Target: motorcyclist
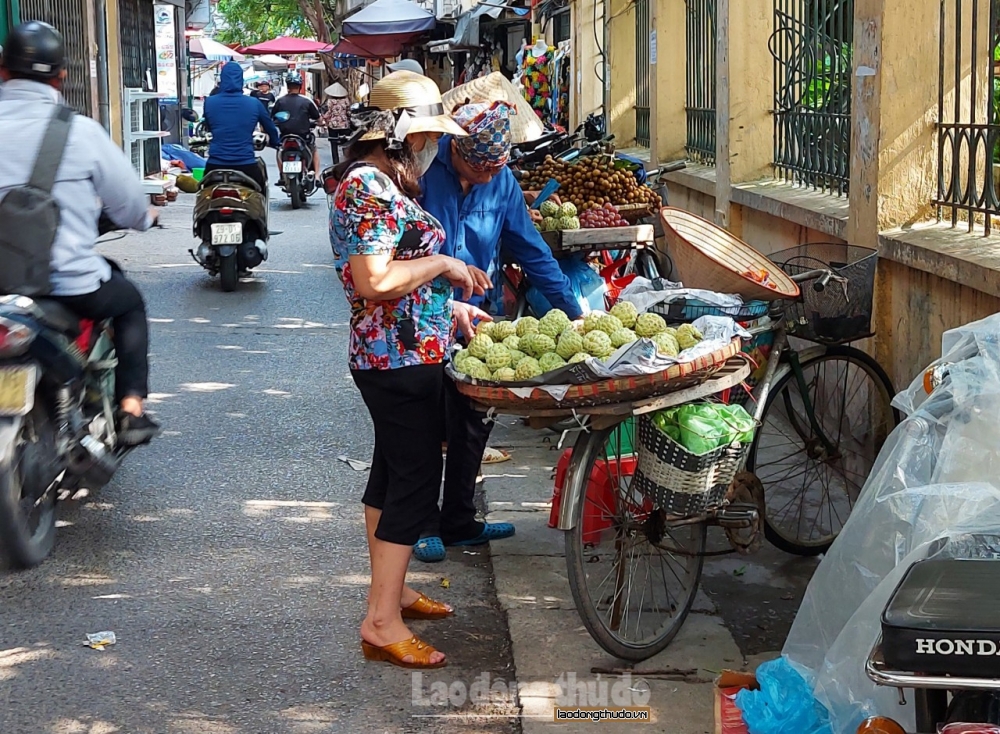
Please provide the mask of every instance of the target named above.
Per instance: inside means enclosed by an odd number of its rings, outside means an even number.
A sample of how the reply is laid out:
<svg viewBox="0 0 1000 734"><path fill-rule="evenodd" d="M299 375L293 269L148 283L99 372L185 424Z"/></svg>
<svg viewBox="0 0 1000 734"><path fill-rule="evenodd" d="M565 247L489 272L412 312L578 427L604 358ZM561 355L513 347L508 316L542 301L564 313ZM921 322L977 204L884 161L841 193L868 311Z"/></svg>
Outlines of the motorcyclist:
<svg viewBox="0 0 1000 734"><path fill-rule="evenodd" d="M251 92L251 96L259 100L269 112L276 101L276 98L273 92L269 81L265 80L260 82L255 90Z"/></svg>
<svg viewBox="0 0 1000 734"><path fill-rule="evenodd" d="M293 135L304 139L311 146L313 157L313 177L318 179L320 172L320 159L319 152L315 143L313 128L320 117L319 109L309 97L301 94L303 83L301 78L297 75L290 75L287 80L287 87L288 93L276 101L272 109L271 116L275 117L281 112L286 112L290 115L288 121L278 122L278 127L282 136Z"/></svg>
<svg viewBox="0 0 1000 734"><path fill-rule="evenodd" d="M267 188L266 166L256 156L252 137L259 122L269 137L269 146L276 147L279 141L279 132L270 118L264 105L243 93L243 71L237 62L228 62L222 69L220 81L220 93L205 100L204 117L207 129L213 133L205 173L220 169L239 171L252 179L266 192Z"/></svg>
<svg viewBox="0 0 1000 734"><path fill-rule="evenodd" d="M145 231L157 221L156 211L149 206L130 161L96 121L80 115L74 115L52 192L60 211L60 222L52 248L51 296L83 318L99 321L111 318L118 361L115 384L119 410L117 417L119 441L126 446L146 443L159 433L159 425L143 411L148 391L148 324L143 298L134 284L125 277L120 268L95 252L102 212L119 227ZM64 103L60 91L67 76L64 38L53 26L33 20L18 26L7 35L0 71L4 83L0 91L0 189L0 198L29 180L50 119Z"/></svg>

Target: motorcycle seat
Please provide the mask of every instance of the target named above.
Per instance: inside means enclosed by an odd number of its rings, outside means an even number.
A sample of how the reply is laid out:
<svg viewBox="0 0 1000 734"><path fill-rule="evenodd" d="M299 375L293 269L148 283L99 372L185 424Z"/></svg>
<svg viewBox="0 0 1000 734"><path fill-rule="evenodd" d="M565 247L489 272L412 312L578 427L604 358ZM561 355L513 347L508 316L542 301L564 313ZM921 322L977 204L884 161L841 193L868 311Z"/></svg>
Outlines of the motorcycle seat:
<svg viewBox="0 0 1000 734"><path fill-rule="evenodd" d="M74 339L81 334L81 318L60 302L55 300L43 298L35 298L34 302L40 310L42 315L41 319L45 325Z"/></svg>
<svg viewBox="0 0 1000 734"><path fill-rule="evenodd" d="M205 174L201 182L201 189L220 184L231 184L250 188L257 192L261 192L261 189L253 179L239 171L222 169L217 169Z"/></svg>
<svg viewBox="0 0 1000 734"><path fill-rule="evenodd" d="M976 559L931 559L918 562L909 568L887 604L882 616L883 655L886 665L893 669L918 673L984 678L1000 678L1000 616L996 613L1000 602L1000 560Z"/></svg>

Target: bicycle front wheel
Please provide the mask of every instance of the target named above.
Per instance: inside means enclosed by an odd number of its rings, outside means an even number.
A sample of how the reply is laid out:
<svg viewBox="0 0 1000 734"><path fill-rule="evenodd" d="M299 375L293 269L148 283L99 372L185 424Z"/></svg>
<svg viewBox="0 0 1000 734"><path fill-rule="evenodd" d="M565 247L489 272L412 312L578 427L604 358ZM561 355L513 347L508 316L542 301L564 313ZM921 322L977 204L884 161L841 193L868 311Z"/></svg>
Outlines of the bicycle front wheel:
<svg viewBox="0 0 1000 734"><path fill-rule="evenodd" d="M747 463L748 469L757 475L765 489L765 533L768 540L783 551L808 557L825 552L843 528L885 441L900 419L891 404L894 393L890 379L874 359L854 347L830 346L824 354L801 364L805 394L793 369L782 377L769 395Z"/></svg>
<svg viewBox="0 0 1000 734"><path fill-rule="evenodd" d="M707 529L703 523L681 525L631 487L635 465L638 434L633 418L616 427L582 434L575 445L568 477L581 485L582 498L575 512L575 527L565 534L568 575L575 604L590 635L607 652L623 660L642 661L663 650L679 632L693 604L701 576Z"/></svg>

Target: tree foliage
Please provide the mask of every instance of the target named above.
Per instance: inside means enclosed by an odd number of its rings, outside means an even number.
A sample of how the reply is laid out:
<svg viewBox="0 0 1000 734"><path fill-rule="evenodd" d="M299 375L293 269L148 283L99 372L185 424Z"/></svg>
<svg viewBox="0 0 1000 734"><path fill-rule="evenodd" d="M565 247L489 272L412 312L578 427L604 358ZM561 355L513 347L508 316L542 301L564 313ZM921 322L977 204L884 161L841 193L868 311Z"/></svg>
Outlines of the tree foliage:
<svg viewBox="0 0 1000 734"><path fill-rule="evenodd" d="M315 35L315 30L303 12L298 0L219 0L217 10L222 20L216 37L220 42L247 45L258 43L283 35L288 36L309 37Z"/></svg>

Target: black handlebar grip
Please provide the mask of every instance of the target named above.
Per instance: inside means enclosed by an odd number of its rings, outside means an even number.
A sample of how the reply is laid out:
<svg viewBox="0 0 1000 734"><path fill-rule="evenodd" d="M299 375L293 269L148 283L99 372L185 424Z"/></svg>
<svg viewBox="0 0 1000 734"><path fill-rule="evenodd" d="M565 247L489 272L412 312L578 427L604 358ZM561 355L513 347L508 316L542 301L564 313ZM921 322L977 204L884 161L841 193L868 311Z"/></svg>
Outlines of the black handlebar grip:
<svg viewBox="0 0 1000 734"><path fill-rule="evenodd" d="M816 292L820 292L824 291L827 284L832 277L832 272L828 271L818 279L814 282L813 287Z"/></svg>

